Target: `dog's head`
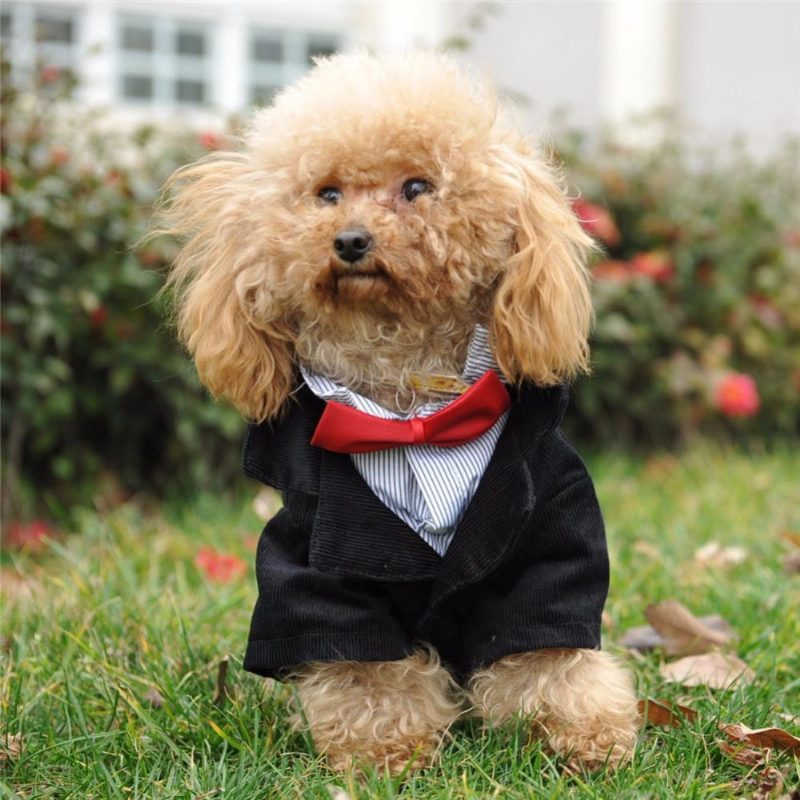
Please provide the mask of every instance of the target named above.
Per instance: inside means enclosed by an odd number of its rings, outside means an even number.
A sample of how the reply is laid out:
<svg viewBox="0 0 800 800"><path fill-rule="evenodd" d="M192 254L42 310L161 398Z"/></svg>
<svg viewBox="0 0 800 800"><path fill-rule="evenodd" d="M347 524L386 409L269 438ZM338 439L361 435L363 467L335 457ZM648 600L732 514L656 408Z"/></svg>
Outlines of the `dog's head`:
<svg viewBox="0 0 800 800"><path fill-rule="evenodd" d="M238 152L217 152L178 172L173 179L174 194L166 207L166 229L185 239L170 280L176 292L180 334L195 358L200 376L214 393L229 398L247 417L262 420L278 414L295 382L296 343L305 328L317 326L333 341L364 340L365 356L370 342L364 331L419 329L450 319L489 325L496 360L510 381L531 380L543 386L559 382L586 366L590 306L584 262L589 245L551 169L499 112L492 94L473 85L443 56L420 53L379 57L362 54L339 56L320 62L312 72L278 96L273 106L257 113Z"/></svg>

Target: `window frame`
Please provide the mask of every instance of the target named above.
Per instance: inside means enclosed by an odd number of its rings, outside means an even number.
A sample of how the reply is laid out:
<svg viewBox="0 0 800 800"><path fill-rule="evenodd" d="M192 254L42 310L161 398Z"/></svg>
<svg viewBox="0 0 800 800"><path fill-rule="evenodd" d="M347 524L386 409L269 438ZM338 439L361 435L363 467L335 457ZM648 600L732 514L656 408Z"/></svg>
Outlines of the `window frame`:
<svg viewBox="0 0 800 800"><path fill-rule="evenodd" d="M125 11L115 14L115 36L113 49L115 58L115 96L119 102L131 106L147 106L201 109L214 105L214 60L216 47L213 26L207 20L172 16L163 16ZM132 50L124 47L125 27L137 27L152 31L152 50ZM126 95L124 86L127 76L151 79L152 93L149 98L137 98ZM199 55L178 53L178 36L185 33L202 35L205 51ZM179 100L178 81L197 82L202 85L202 100Z"/></svg>

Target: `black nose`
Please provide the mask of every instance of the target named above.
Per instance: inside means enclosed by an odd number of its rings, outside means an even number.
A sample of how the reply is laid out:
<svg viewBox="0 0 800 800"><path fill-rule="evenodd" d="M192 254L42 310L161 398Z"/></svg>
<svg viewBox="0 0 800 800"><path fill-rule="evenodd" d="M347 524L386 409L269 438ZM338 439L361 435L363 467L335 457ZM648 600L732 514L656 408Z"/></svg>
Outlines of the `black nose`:
<svg viewBox="0 0 800 800"><path fill-rule="evenodd" d="M354 263L358 261L366 255L372 247L373 239L369 232L362 228L354 228L341 231L337 234L334 240L334 248L339 258L349 263Z"/></svg>

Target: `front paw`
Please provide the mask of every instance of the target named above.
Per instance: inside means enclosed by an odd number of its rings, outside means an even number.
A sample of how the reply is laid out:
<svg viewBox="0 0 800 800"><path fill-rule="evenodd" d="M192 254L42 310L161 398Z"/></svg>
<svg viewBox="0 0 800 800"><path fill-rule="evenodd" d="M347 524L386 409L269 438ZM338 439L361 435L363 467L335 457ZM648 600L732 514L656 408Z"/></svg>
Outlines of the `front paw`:
<svg viewBox="0 0 800 800"><path fill-rule="evenodd" d="M609 719L606 715L601 719L585 719L580 724L571 723L567 725L553 718L535 722L536 732L546 743L548 749L565 760L568 772L579 772L585 769L590 771L604 767L615 769L629 761L633 754L639 725L638 718L631 718L626 715L623 719Z"/></svg>
<svg viewBox="0 0 800 800"><path fill-rule="evenodd" d="M585 649L551 649L511 655L496 662L472 677L470 691L476 712L496 726L517 715L530 719L533 734L544 741L549 750L566 759L569 769L596 768L606 765L615 767L625 762L633 752L639 727L639 715L631 674L615 659L604 652Z"/></svg>

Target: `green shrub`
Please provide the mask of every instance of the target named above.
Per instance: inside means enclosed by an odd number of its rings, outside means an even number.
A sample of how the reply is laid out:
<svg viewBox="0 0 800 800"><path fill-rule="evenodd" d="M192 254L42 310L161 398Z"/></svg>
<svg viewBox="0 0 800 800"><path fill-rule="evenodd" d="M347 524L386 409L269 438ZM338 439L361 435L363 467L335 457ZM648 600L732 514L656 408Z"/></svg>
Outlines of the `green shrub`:
<svg viewBox="0 0 800 800"><path fill-rule="evenodd" d="M698 431L711 435L744 435L766 438L797 436L800 424L800 152L797 142L790 142L778 153L757 160L737 145L706 152L677 135L647 151L626 147L609 137L591 146L582 136L564 133L557 139L571 186L580 193L574 209L606 252L594 265L596 324L593 340L593 376L578 383L570 416L577 435L601 445L675 445Z"/></svg>
<svg viewBox="0 0 800 800"><path fill-rule="evenodd" d="M19 501L20 485L34 486L40 501L43 490L55 490L55 498L67 504L86 497L85 492L102 477L115 488L114 493L223 483L238 471L240 421L235 413L211 402L166 324L159 295L170 243L155 242L137 250L136 243L146 232L159 187L174 168L203 151L196 135L184 130L169 133L147 125L133 129L110 125L106 115L77 107L68 100L73 86L69 76L43 69L35 92L17 90L6 70L3 75L2 168L3 297L2 326L3 413L2 430L6 505Z"/></svg>
<svg viewBox="0 0 800 800"><path fill-rule="evenodd" d="M70 102L70 77L45 69L34 91L18 92L4 70L0 220L4 240L2 274L2 430L5 513L20 516L20 486L28 485L37 501L50 497L68 503L84 499L98 481L126 491L224 485L236 477L242 424L235 412L211 401L166 324L159 292L174 243L156 240L137 250L136 244L147 231L160 186L173 169L219 143L215 135L151 126L125 128ZM580 137L564 132L558 138L571 186L581 189L576 211L605 247L606 255L594 266L597 324L594 339L594 376L577 385L569 421L579 438L600 444L672 444L699 430L713 435L744 431L764 438L797 435L800 382L800 227L798 150L790 147L773 158L755 162L741 152L707 155L677 139L646 152L623 148L609 139L591 147Z"/></svg>

